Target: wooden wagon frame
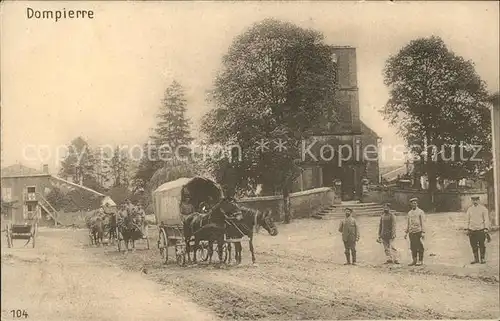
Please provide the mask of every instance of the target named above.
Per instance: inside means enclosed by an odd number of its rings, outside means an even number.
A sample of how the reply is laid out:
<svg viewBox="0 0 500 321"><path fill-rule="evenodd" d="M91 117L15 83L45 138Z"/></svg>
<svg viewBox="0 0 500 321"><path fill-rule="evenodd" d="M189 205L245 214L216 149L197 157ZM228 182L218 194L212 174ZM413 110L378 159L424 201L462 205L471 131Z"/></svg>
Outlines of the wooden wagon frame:
<svg viewBox="0 0 500 321"><path fill-rule="evenodd" d="M164 184L157 188L152 194L155 215L158 226L158 239L157 244L163 263L168 263L169 256L168 251L169 246L175 248L175 257L177 264L184 265L186 261L186 241L184 237L183 224L183 218L180 207L182 202L186 200L188 194L190 198L190 203L196 210L200 210L201 204L209 204L213 205L222 199L222 190L217 184L208 179L200 177L194 177L192 178L181 178ZM198 249L201 259L205 262L208 258L208 242L202 241ZM227 249L225 243L223 246ZM225 252L227 257L226 249Z"/></svg>

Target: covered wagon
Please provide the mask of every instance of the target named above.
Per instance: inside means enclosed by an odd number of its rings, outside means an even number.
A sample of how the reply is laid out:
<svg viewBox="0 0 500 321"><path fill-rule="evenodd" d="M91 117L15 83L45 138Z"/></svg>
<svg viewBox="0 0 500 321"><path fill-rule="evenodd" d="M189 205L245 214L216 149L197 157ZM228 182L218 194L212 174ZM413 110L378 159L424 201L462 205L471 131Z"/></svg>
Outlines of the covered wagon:
<svg viewBox="0 0 500 321"><path fill-rule="evenodd" d="M154 211L159 230L158 237L158 246L163 262L168 263L168 248L172 246L175 250L175 256L178 264L184 264L186 251L183 227L183 217L193 211L200 212L207 211L222 199L222 190L216 183L209 179L201 177L195 177L191 178L181 178L163 184L153 191L152 198ZM186 209L192 209L187 212Z"/></svg>

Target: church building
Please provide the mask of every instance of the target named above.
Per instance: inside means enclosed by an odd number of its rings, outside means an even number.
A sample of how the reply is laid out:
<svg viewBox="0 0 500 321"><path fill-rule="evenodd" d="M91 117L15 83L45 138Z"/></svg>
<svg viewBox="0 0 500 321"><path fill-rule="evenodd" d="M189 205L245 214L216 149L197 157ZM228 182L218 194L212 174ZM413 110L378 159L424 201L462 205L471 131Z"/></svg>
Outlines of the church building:
<svg viewBox="0 0 500 321"><path fill-rule="evenodd" d="M303 172L294 183L292 192L321 187L333 187L340 192L343 201L354 200L359 200L362 194L364 184L376 184L380 182L379 176L378 147L381 139L376 133L360 120L359 111L359 92L357 77L356 48L348 46L333 46L333 61L337 66L337 87L336 100L333 105L338 114L338 123L333 124L325 121L317 126L310 143L306 144L310 151L302 161ZM311 153L315 157L308 157Z"/></svg>

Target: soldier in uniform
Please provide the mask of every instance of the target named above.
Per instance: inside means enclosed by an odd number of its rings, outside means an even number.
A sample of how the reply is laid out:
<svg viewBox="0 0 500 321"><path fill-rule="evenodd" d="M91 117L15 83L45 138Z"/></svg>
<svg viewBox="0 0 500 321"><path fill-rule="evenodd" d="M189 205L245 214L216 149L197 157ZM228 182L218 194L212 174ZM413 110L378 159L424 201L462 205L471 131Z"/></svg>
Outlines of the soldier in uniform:
<svg viewBox="0 0 500 321"><path fill-rule="evenodd" d="M394 263L395 264L399 264L397 257L397 251L393 244L396 237L396 218L394 214L390 212L390 204L386 203L384 206L384 211L380 219L378 235L378 242L383 244L384 248L385 254L387 258L386 264Z"/></svg>
<svg viewBox="0 0 500 321"><path fill-rule="evenodd" d="M360 237L359 233L359 229L355 219L352 216L352 208L345 208L346 218L340 222L339 230L342 234L342 239L344 244L346 261L345 265L351 265L351 256L352 258L352 265L356 265L356 242L358 242Z"/></svg>
<svg viewBox="0 0 500 321"><path fill-rule="evenodd" d="M488 236L488 231L490 226L489 215L487 208L481 204L479 204L479 196L475 196L470 199L472 199L473 205L467 209L467 233L469 237L471 247L473 252L474 260L470 264L475 264L479 263L484 264L486 263L485 258L486 250L485 241L489 235Z"/></svg>
<svg viewBox="0 0 500 321"><path fill-rule="evenodd" d="M405 240L409 235L410 243L410 247L412 255L412 261L408 266L423 265L424 248L423 241L425 233L425 212L418 207L418 199L414 198L410 199L411 209L408 213L407 218L407 227L405 233Z"/></svg>

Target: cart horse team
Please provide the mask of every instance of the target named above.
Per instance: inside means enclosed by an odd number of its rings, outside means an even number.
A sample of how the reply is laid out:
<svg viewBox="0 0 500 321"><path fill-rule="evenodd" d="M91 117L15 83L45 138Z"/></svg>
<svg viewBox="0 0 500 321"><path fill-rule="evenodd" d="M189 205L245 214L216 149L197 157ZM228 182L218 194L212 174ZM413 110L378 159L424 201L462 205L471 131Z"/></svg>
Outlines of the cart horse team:
<svg viewBox="0 0 500 321"><path fill-rule="evenodd" d="M158 238L157 245L164 263L169 263L169 248L173 250L176 263L183 266L188 262L197 263L198 258L211 264L215 246L220 263L230 263L232 246L234 244L234 257L237 264L241 263L242 239L248 239L252 262L256 263L253 242L253 232L260 227L264 228L270 235L274 236L278 234L278 230L274 222L270 211L261 211L239 206L234 198L224 197L221 188L211 180L201 177L181 178L164 184L153 191L152 196L153 205L156 221L158 225ZM144 239L149 250L148 228L144 210L128 201L117 212L105 205L86 220L91 244L99 245L108 242L117 242L118 251L121 251L123 241L127 252L130 243L135 250L135 241Z"/></svg>
<svg viewBox="0 0 500 321"><path fill-rule="evenodd" d="M197 263L197 255L204 261L212 262L213 249L216 244L219 263L231 263L231 243L235 248L235 259L237 263L241 263L241 255L242 249L241 242L244 238L248 238L252 259L255 264L255 257L253 245L253 236L254 228L263 227L269 234L274 236L279 233L273 221L270 211L263 212L239 206L234 199L223 197L221 189L211 180L200 177L183 178L163 184L153 192L153 202L156 218L159 228L158 247L165 263L168 262L169 255L168 251L169 247L174 248L176 261L180 266L191 261L191 253L193 257L193 263Z"/></svg>
<svg viewBox="0 0 500 321"><path fill-rule="evenodd" d="M135 243L137 240L144 239L149 250L148 229L144 211L140 206L133 205L129 200L126 200L124 205L116 211L112 209L106 204L98 210L94 212L92 216L87 218L87 226L89 230L89 236L91 244L99 245L103 244L105 240L113 243L116 241L118 249L120 252L123 244L128 251L130 243L135 250Z"/></svg>

